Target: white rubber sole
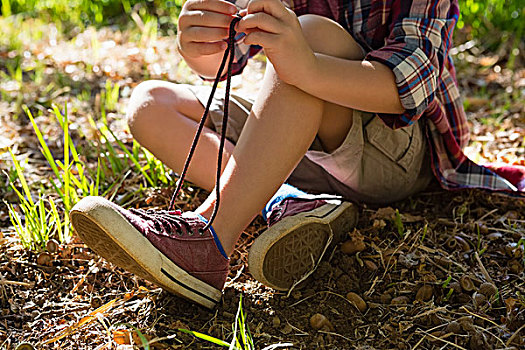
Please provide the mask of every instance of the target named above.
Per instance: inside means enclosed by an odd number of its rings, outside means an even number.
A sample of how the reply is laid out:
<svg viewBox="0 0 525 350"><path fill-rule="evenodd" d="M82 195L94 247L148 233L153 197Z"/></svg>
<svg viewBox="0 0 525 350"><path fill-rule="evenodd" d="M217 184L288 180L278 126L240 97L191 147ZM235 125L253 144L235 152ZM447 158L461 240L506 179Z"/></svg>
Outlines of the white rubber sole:
<svg viewBox="0 0 525 350"><path fill-rule="evenodd" d="M339 205L329 203L311 211L284 218L269 228L256 238L250 249L248 260L250 272L255 279L268 286L278 290L288 290L298 281L313 271L327 249L342 241L357 223L358 213L357 209L352 203L344 202Z"/></svg>
<svg viewBox="0 0 525 350"><path fill-rule="evenodd" d="M120 267L154 283L171 292L211 309L223 296L221 291L192 276L175 264L155 247L123 216L117 211L109 201L101 197L86 197L80 201L72 208L70 215L74 228L85 244L102 257Z"/></svg>

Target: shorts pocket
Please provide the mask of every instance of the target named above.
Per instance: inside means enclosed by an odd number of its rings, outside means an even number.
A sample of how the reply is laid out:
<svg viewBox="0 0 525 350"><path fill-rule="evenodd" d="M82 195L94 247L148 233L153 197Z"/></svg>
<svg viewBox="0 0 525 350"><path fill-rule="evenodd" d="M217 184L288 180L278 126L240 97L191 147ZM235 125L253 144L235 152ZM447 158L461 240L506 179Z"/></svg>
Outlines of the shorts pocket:
<svg viewBox="0 0 525 350"><path fill-rule="evenodd" d="M406 173L413 165L414 158L421 147L421 138L419 134L421 131L417 123L406 127L394 130L385 125L379 117L375 116L365 127L365 141L377 149L390 160L402 168Z"/></svg>

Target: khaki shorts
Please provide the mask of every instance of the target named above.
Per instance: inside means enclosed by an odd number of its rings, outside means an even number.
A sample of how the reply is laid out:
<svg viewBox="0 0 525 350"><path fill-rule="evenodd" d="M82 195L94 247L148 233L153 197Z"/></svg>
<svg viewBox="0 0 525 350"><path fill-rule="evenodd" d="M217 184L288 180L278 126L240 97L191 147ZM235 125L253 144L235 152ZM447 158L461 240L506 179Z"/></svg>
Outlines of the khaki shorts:
<svg viewBox="0 0 525 350"><path fill-rule="evenodd" d="M344 141L337 149L330 153L324 152L320 141L316 138L308 151L286 182L302 190L317 193L337 194L359 202L383 204L403 199L424 189L433 177L431 170L423 128L423 122L418 122L411 126L400 129L393 130L386 126L376 114L353 110L353 124ZM232 93L230 97L229 115L226 138L235 144L241 133L253 103L252 99ZM212 103L209 116L215 131L220 132L222 124L224 99L224 91L218 90ZM204 107L207 103L211 89L209 86L188 86Z"/></svg>

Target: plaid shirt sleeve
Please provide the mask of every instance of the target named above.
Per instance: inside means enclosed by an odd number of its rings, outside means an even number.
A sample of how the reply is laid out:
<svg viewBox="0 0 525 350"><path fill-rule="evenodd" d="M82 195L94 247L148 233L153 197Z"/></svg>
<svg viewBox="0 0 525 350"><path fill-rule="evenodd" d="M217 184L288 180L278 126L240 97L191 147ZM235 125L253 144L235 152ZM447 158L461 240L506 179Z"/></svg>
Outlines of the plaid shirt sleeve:
<svg viewBox="0 0 525 350"><path fill-rule="evenodd" d="M392 128L398 128L412 124L419 118L436 97L436 91L440 83L440 79L452 41L453 29L458 18L459 12L456 1L419 0L399 1L397 7L392 7L393 22L390 27L390 34L384 47L370 52L366 56L367 60L380 62L392 69L402 105L405 109L404 114L379 114L383 121Z"/></svg>

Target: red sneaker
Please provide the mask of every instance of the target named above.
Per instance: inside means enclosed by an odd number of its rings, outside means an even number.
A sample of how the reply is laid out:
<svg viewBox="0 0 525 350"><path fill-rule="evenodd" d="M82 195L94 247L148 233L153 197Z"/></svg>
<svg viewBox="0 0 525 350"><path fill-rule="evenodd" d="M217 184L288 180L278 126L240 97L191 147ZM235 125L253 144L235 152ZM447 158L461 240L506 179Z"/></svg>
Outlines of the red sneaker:
<svg viewBox="0 0 525 350"><path fill-rule="evenodd" d="M278 290L287 290L307 277L313 272L329 247L341 242L357 223L358 214L357 209L352 203L339 201L334 199L325 200L326 195L293 198L286 198L274 207L268 218L269 228L256 238L250 249L248 260L250 272L254 278L266 285Z"/></svg>
<svg viewBox="0 0 525 350"><path fill-rule="evenodd" d="M126 210L101 197L86 197L76 204L71 211L71 220L76 231L86 244L97 253L111 262L176 294L209 308L213 308L222 296L222 291L229 269L229 261L219 250L210 230L202 231L205 224L196 214L190 212L183 214L179 211L159 211L134 209Z"/></svg>

